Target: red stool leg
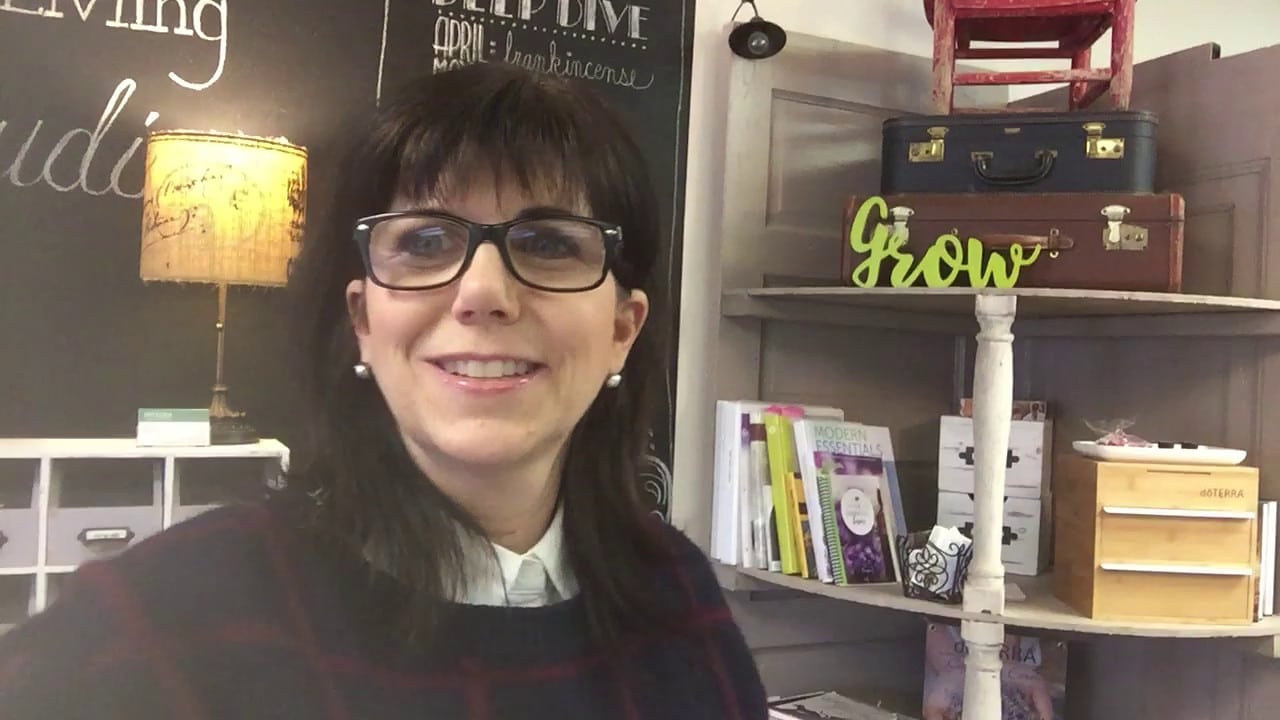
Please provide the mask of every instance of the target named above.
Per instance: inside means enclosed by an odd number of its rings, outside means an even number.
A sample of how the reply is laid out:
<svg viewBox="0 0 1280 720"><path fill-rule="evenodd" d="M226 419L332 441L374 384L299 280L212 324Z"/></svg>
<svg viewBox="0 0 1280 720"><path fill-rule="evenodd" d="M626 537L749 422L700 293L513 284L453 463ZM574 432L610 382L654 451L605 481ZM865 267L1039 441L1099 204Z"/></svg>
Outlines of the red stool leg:
<svg viewBox="0 0 1280 720"><path fill-rule="evenodd" d="M1115 0L1112 36L1110 96L1114 108L1118 110L1128 110L1132 86L1133 72L1133 31L1135 0Z"/></svg>
<svg viewBox="0 0 1280 720"><path fill-rule="evenodd" d="M956 54L955 37L955 11L950 0L935 0L934 10L933 85L932 97L935 113L940 114L949 114L953 108L955 58Z"/></svg>
<svg viewBox="0 0 1280 720"><path fill-rule="evenodd" d="M1083 81L1071 82L1069 101L1069 109L1073 111L1082 109L1084 100L1089 91L1089 83ZM1091 47L1087 46L1081 49L1077 49L1072 57L1072 69L1077 70L1091 68Z"/></svg>

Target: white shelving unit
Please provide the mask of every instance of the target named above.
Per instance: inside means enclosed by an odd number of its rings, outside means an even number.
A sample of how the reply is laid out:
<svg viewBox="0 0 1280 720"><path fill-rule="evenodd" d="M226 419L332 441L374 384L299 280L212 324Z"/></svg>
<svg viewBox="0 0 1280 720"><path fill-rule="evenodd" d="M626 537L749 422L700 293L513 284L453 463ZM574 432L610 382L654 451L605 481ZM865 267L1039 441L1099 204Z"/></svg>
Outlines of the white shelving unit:
<svg viewBox="0 0 1280 720"><path fill-rule="evenodd" d="M728 57L711 87L724 102L690 120L702 139L717 145L708 162L691 169L682 249L671 520L710 553L714 490L716 401L751 400L839 406L849 419L890 428L910 529L924 530L935 521L939 417L955 413L958 400L971 393L980 397L975 433L988 458L1007 444L1007 407L1014 391L1019 398L1048 400L1054 408L1053 445L1060 452L1091 432L1085 421L1109 417L1134 418L1134 432L1246 447L1268 499L1279 493L1275 441L1280 303L1252 297L1280 298L1277 255L1266 250L1275 235L1272 162L1264 136L1232 135L1208 148L1198 141L1220 125L1220 113L1192 107L1167 92L1167 77L1185 74L1196 93L1231 95L1226 78L1260 76L1270 66L1262 56L1233 65L1190 50L1135 72L1135 94L1162 113L1161 136L1179 149L1161 156L1162 180L1187 197L1182 294L1034 289L865 289L850 287L843 256L849 213L882 189L884 120L931 112L932 63L929 57L794 32L785 51L764 61ZM1263 643L1278 657L1280 627L1274 619L1236 627L1094 622L1063 606L1048 591L1048 578L1005 577L989 535L994 521L983 527L966 604L958 607L908 600L897 589L838 588L782 575L717 567L730 596L770 690L782 694L826 687L865 691L865 700L900 697L905 715L919 715L919 616L934 615L959 621L974 648L964 720L999 719L995 648L1006 627L1063 631L1074 647L1067 714L1082 717L1255 717L1256 688L1273 686L1274 671L1239 654ZM962 87L964 107L1004 107L1009 101L1002 88ZM1005 480L997 467L981 469L984 517ZM1254 636L1258 641L1143 642L1139 638L1222 638ZM1140 674L1160 662L1162 673ZM847 601L846 609L818 597Z"/></svg>
<svg viewBox="0 0 1280 720"><path fill-rule="evenodd" d="M721 567L722 581L736 589L781 587L855 603L958 620L969 650L965 686L965 720L997 720L1001 715L1000 655L1005 626L1089 634L1179 638L1255 637L1269 639L1272 648L1280 634L1280 616L1242 626L1096 621L1079 614L1052 596L1049 576L1015 579L1026 600L1008 602L1000 539L1005 475L1004 463L990 460L1005 457L1008 447L1013 385L1014 323L1032 337L1072 335L1086 337L1174 335L1185 336L1280 336L1280 301L1203 295L1047 289L909 289L834 287L773 287L729 290L721 297L721 312L724 317L895 329L899 331L964 336L976 330L977 348L973 374L975 453L975 502L974 555L965 584L963 605L952 606L904 597L899 587L839 587L773 572Z"/></svg>
<svg viewBox="0 0 1280 720"><path fill-rule="evenodd" d="M0 439L0 488L5 494L0 511L0 588L0 608L9 615L0 622L10 625L44 609L55 596L58 579L88 560L110 555L203 511L231 501L258 499L267 486L279 482L289 463L289 449L277 440L266 439L254 444L180 447L141 447L131 438Z"/></svg>

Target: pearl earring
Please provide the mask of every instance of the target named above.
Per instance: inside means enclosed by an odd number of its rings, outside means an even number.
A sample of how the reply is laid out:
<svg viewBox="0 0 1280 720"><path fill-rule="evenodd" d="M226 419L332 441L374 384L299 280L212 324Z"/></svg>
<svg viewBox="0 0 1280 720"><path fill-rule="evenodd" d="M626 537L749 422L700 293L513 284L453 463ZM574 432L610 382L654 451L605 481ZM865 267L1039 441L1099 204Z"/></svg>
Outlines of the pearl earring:
<svg viewBox="0 0 1280 720"><path fill-rule="evenodd" d="M616 372L609 375L606 380L606 386L610 388L616 388L622 383L622 377L621 373L616 373Z"/></svg>
<svg viewBox="0 0 1280 720"><path fill-rule="evenodd" d="M354 363L353 370L356 376L361 379L368 379L372 376L372 372L370 366L362 361L355 364Z"/></svg>

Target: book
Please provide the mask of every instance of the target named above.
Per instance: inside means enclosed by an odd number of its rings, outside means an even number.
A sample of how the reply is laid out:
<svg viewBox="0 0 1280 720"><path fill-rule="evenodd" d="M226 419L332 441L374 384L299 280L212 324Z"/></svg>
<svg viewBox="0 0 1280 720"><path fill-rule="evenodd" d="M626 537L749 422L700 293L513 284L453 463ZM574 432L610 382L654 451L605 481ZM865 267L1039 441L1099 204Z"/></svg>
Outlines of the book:
<svg viewBox="0 0 1280 720"><path fill-rule="evenodd" d="M1259 501L1257 519L1258 572L1254 598L1254 619L1258 620L1274 614L1274 597L1276 554L1276 521L1277 501L1264 499Z"/></svg>
<svg viewBox="0 0 1280 720"><path fill-rule="evenodd" d="M785 698L771 702L769 710L769 720L898 720L900 715L856 701L836 692L822 692L797 697Z"/></svg>
<svg viewBox="0 0 1280 720"><path fill-rule="evenodd" d="M790 472L789 478L788 512L794 538L795 547L802 576L806 578L813 578L817 576L817 567L815 558L811 520L817 517L817 506L813 506L815 511L811 513L805 495L802 479L798 472Z"/></svg>
<svg viewBox="0 0 1280 720"><path fill-rule="evenodd" d="M1065 642L1047 640L1027 635L1019 635L1006 632L1001 654L1001 720L1064 720L1067 653ZM925 665L922 708L924 720L962 720L967 647L957 626L928 621L926 632Z"/></svg>
<svg viewBox="0 0 1280 720"><path fill-rule="evenodd" d="M1012 410L1011 419L1016 420L1043 421L1048 419L1049 411L1047 402L1040 400L1019 400L1015 399L1012 403L1011 410ZM961 398L957 414L962 417L973 418L973 398Z"/></svg>
<svg viewBox="0 0 1280 720"><path fill-rule="evenodd" d="M741 523L744 529L744 543L749 543L744 549L741 566L777 571L781 569L781 557L779 553L768 459L767 436L762 412L750 412L749 417L748 433L749 447L749 464L748 479L741 488L743 517Z"/></svg>
<svg viewBox="0 0 1280 720"><path fill-rule="evenodd" d="M711 558L726 564L781 571L781 561L773 487L769 477L766 438L764 458L760 457L760 423L753 428L751 413L763 414L766 409L777 407L798 408L801 416L831 419L843 419L843 410L834 407L817 405L787 405L755 400L722 400L717 402L712 508Z"/></svg>
<svg viewBox="0 0 1280 720"><path fill-rule="evenodd" d="M804 548L804 543L796 489L795 475L797 468L794 438L792 428L792 418L799 414L797 407L773 406L764 412L764 422L775 516L781 559L782 572L803 577L813 577Z"/></svg>
<svg viewBox="0 0 1280 720"><path fill-rule="evenodd" d="M803 419L795 423L798 462L805 492L809 502L811 520L814 554L821 580L838 584L897 582L900 576L895 538L906 531L901 509L901 495L892 459L892 448L887 429L852 422Z"/></svg>

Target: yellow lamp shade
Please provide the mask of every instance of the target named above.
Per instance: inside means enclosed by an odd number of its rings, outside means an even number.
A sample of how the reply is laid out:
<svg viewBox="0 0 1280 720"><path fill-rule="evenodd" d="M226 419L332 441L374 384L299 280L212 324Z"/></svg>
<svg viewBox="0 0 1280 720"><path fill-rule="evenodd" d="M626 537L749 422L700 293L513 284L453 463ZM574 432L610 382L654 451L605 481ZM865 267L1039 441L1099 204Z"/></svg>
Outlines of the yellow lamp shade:
<svg viewBox="0 0 1280 720"><path fill-rule="evenodd" d="M147 138L139 276L144 280L273 286L286 285L292 260L297 256L305 224L307 171L305 149L282 140L209 132L176 131L153 133Z"/></svg>

